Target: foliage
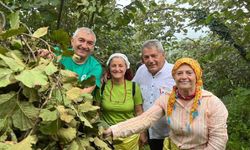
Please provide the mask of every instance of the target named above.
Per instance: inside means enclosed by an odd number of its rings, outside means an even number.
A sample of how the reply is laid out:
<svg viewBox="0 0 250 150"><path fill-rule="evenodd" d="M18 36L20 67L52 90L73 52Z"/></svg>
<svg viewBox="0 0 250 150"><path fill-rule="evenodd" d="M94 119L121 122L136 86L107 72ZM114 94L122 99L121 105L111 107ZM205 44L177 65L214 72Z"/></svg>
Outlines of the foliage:
<svg viewBox="0 0 250 150"><path fill-rule="evenodd" d="M35 55L39 45L43 44L48 46L48 50L52 47L44 40L40 38L47 34L48 28L44 27L38 29L31 34L26 33L22 28L25 26L21 25L15 12L10 19L10 29L3 31L0 35L1 50L0 57L0 133L0 149L89 149L110 149L106 143L101 138L102 128L97 113L98 107L92 105L92 96L89 94L82 94L80 88L93 83L92 78L84 83L79 83L76 74L67 70L63 70L57 62L57 58L51 59L44 59ZM63 32L54 32L54 40L58 40L65 35Z"/></svg>
<svg viewBox="0 0 250 150"><path fill-rule="evenodd" d="M228 125L228 133L230 138L228 144L228 150L245 149L246 149L250 148L250 142L249 144L250 136L250 122L248 118L250 117L250 109L249 111L250 103L249 99L250 97L250 89L244 88L239 88L235 90L230 95L223 97L227 106L229 112Z"/></svg>

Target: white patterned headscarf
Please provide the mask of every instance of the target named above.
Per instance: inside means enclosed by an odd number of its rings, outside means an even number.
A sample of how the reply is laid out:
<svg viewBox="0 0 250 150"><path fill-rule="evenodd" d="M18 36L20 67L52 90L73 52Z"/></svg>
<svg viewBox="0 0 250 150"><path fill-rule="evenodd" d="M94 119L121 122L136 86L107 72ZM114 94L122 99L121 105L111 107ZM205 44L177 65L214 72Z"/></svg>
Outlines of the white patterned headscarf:
<svg viewBox="0 0 250 150"><path fill-rule="evenodd" d="M121 53L115 53L111 55L108 60L106 64L108 67L110 63L110 62L114 57L118 57L123 58L126 64L128 70L130 67L130 63L126 55Z"/></svg>

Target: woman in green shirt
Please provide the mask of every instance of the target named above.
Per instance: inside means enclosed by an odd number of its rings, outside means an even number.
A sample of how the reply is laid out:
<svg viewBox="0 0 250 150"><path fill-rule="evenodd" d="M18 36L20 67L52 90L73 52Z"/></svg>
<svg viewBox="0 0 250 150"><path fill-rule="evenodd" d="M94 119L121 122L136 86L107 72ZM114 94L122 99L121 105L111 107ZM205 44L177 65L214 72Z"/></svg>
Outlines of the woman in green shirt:
<svg viewBox="0 0 250 150"><path fill-rule="evenodd" d="M135 116L139 115L143 112L142 107L142 100L140 88L137 86L133 86L132 79L133 78L128 59L124 54L118 53L113 53L109 58L107 62L108 69L107 73L108 73L107 77L108 79L103 88L102 95L102 99L100 103L101 109L101 118L110 126L126 120L134 117ZM139 135L132 135L131 137L119 139L122 141L118 144L113 144L115 150L139 150ZM144 136L143 134L140 136Z"/></svg>

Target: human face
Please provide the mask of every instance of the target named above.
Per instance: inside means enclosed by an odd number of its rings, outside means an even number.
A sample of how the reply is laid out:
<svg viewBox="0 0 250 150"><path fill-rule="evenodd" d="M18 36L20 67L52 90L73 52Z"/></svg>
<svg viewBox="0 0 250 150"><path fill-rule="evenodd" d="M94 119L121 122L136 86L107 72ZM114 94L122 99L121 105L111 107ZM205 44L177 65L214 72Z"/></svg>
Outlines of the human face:
<svg viewBox="0 0 250 150"><path fill-rule="evenodd" d="M164 53L161 52L154 47L150 47L152 48L144 48L143 51L142 58L143 62L146 66L149 72L153 75L154 75L161 70L164 65L165 61L165 57Z"/></svg>
<svg viewBox="0 0 250 150"><path fill-rule="evenodd" d="M125 60L124 62L123 58L117 57L113 57L111 61L109 67L112 79L116 80L116 81L120 82L124 80L124 78L126 71L127 66L126 65Z"/></svg>
<svg viewBox="0 0 250 150"><path fill-rule="evenodd" d="M79 56L83 59L86 59L88 55L89 55L93 52L95 43L94 44L95 40L95 36L87 31L83 30L80 30L71 40L71 44L74 50L75 54Z"/></svg>
<svg viewBox="0 0 250 150"><path fill-rule="evenodd" d="M190 91L191 93L191 94L195 92L196 76L194 71L189 65L185 64L182 65L177 69L175 75L174 73L174 77L176 84L177 88L180 90Z"/></svg>

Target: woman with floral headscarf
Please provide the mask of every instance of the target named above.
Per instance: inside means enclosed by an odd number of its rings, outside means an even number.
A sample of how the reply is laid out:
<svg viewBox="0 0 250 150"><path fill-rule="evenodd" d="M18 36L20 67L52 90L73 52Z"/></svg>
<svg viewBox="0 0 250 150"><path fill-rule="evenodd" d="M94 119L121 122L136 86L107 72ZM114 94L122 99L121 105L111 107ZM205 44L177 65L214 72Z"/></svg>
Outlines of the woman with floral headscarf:
<svg viewBox="0 0 250 150"><path fill-rule="evenodd" d="M104 132L104 136L112 136L114 139L118 137L125 137L135 133L137 133L148 128L160 118L166 114L168 125L170 129L170 133L169 138L165 139L164 144L164 149L167 150L195 149L210 150L214 149L222 150L226 148L226 143L228 139L226 122L228 116L228 112L225 106L219 98L212 94L212 93L202 89L203 82L202 81L202 71L200 65L196 60L189 58L181 58L175 62L172 72L172 75L176 83L171 92L161 97L155 102L154 106L141 115L137 117L112 126Z"/></svg>

